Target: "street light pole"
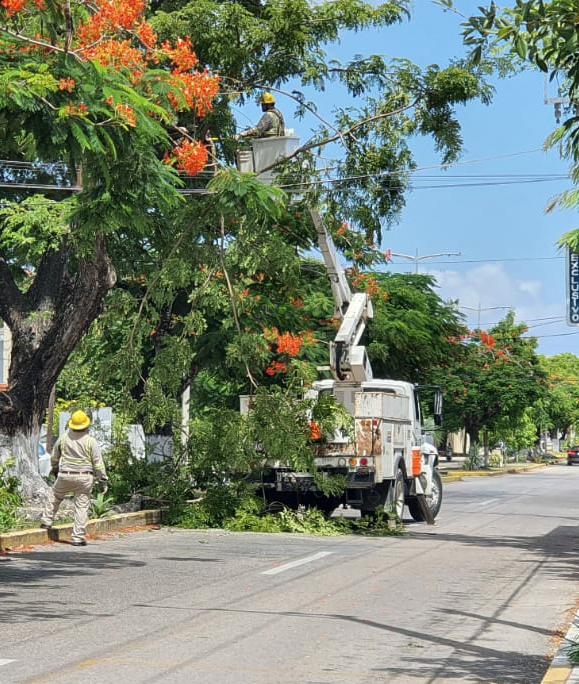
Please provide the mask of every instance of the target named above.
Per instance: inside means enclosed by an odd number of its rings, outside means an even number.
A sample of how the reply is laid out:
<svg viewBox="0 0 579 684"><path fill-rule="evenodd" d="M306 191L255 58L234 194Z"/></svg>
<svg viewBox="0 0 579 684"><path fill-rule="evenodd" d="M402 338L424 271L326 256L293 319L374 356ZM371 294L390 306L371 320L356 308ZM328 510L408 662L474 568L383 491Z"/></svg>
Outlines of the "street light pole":
<svg viewBox="0 0 579 684"><path fill-rule="evenodd" d="M451 257L452 256L460 256L463 254L460 252L449 252L424 255L419 256L418 248L415 255L410 255L394 252L390 252L391 256L396 257L403 258L414 262L415 266L415 274L418 274L419 262L428 259L445 256Z"/></svg>
<svg viewBox="0 0 579 684"><path fill-rule="evenodd" d="M514 308L511 306L501 306L485 307L481 307L481 302L479 301L477 307L458 306L458 308L477 312L477 329L480 330L481 314L482 311L501 310L511 310Z"/></svg>

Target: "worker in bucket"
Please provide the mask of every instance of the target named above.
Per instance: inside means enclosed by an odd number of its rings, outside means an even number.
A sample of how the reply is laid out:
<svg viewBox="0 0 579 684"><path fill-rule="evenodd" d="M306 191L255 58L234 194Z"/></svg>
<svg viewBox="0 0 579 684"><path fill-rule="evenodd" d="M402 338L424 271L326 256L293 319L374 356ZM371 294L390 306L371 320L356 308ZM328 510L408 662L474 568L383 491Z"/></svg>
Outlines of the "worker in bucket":
<svg viewBox="0 0 579 684"><path fill-rule="evenodd" d="M281 137L285 135L285 124L283 115L275 106L276 102L275 98L271 93L267 92L262 95L260 102L263 115L255 127L250 128L242 132L237 136L238 138L253 137L259 138L276 137Z"/></svg>
<svg viewBox="0 0 579 684"><path fill-rule="evenodd" d="M108 480L100 449L96 439L89 434L91 420L85 412L77 410L72 415L68 423L68 431L58 439L53 448L51 459L52 472L57 478L49 492L41 521L41 528L51 529L56 514L65 496L69 493L74 494L74 521L72 535L72 546L86 546L86 527L88 520L91 501L91 494L95 480L105 492Z"/></svg>

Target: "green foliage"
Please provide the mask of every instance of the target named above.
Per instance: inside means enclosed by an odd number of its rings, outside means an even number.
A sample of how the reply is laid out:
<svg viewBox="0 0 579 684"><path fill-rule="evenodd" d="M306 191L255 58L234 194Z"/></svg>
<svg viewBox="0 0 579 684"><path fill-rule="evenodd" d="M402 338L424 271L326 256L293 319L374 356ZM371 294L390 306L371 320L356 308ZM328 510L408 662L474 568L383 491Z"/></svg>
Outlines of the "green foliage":
<svg viewBox="0 0 579 684"><path fill-rule="evenodd" d="M333 536L345 534L357 534L369 536L389 536L401 534L402 530L400 525L390 525L387 517L381 515L374 519L327 518L322 512L314 508L294 511L285 508L276 513L270 513L264 507L262 502L255 498L246 497L236 505L235 511L231 512L230 501L226 500L224 508L218 504L223 501L220 497L209 497L186 507L179 517L174 519L173 523L180 527L195 529L222 527L230 531L245 531L269 533L297 533L324 536Z"/></svg>
<svg viewBox="0 0 579 684"><path fill-rule="evenodd" d="M579 643L573 642L567 649L567 656L572 666L576 666L579 665Z"/></svg>
<svg viewBox="0 0 579 684"><path fill-rule="evenodd" d="M159 485L161 474L161 467L159 463L151 463L144 459L135 459L132 455L128 444L115 444L106 457L107 475L109 479L109 485L108 494L114 501L119 503L128 501L133 494L141 493L153 496Z"/></svg>
<svg viewBox="0 0 579 684"><path fill-rule="evenodd" d="M0 209L0 222L3 226L0 232L0 249L6 254L23 261L27 259L35 262L47 251L53 251L59 248L63 239L69 236L70 230L69 220L72 207L70 203L52 201L45 197L37 195L25 199L20 202L7 202Z"/></svg>
<svg viewBox="0 0 579 684"><path fill-rule="evenodd" d="M91 516L95 518L100 518L106 516L113 506L116 500L112 496L108 496L103 492L98 492L91 500Z"/></svg>
<svg viewBox="0 0 579 684"><path fill-rule="evenodd" d="M0 464L0 532L4 532L12 530L17 526L18 520L18 509L22 502L19 492L19 483L18 479L10 474L14 465L14 461L6 461Z"/></svg>
<svg viewBox="0 0 579 684"><path fill-rule="evenodd" d="M431 371L447 361L454 348L453 341L466 332L462 316L453 303L444 303L434 289L434 280L428 275L380 274L374 279L375 291L373 295L374 319L370 322L368 334L369 338L368 350L375 377L388 377L426 384L430 381ZM366 282L366 289L372 285L372 280Z"/></svg>
<svg viewBox="0 0 579 684"><path fill-rule="evenodd" d="M312 410L312 420L319 425L322 435L330 442L335 432L339 432L351 441L354 441L354 420L352 415L348 413L344 406L337 401L333 395L323 395L314 404Z"/></svg>
<svg viewBox="0 0 579 684"><path fill-rule="evenodd" d="M547 374L547 380L549 384L549 392L542 400L535 405L535 424L542 429L560 433L564 436L576 432L579 425L579 358L573 354L562 354L552 357L540 357L541 366Z"/></svg>
<svg viewBox="0 0 579 684"><path fill-rule="evenodd" d="M509 452L516 452L533 447L537 443L538 425L535 418L536 414L535 406L526 408L518 421L513 421L507 415L500 418L491 432L489 438L491 444L495 444L501 441L507 445Z"/></svg>

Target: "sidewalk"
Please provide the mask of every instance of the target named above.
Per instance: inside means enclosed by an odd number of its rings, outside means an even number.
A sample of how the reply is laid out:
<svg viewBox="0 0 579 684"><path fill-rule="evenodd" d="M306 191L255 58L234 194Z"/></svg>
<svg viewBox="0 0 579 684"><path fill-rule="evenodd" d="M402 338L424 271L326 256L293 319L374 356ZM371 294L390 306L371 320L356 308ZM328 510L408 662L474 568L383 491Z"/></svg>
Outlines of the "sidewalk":
<svg viewBox="0 0 579 684"><path fill-rule="evenodd" d="M14 550L21 547L25 547L54 542L70 542L72 532L72 523L56 524L49 530L38 528L33 528L10 532L0 533L0 553ZM126 513L90 520L87 526L88 538L113 532L121 532L128 529L143 528L153 525L159 525L161 521L161 510L145 510L132 513Z"/></svg>

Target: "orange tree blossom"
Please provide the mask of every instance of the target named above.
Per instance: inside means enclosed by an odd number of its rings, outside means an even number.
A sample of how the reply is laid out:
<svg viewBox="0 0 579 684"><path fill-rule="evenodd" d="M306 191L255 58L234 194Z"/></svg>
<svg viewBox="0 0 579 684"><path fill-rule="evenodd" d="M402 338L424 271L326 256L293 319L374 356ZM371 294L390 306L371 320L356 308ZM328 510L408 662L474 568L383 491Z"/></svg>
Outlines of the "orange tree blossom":
<svg viewBox="0 0 579 684"><path fill-rule="evenodd" d="M94 3L49 4L41 0L2 0L1 37L0 50L9 61L17 62L19 55L31 63L31 76L21 84L37 101L37 105L52 111L56 119L81 119L87 125L107 127L135 127L156 122L171 126L180 111L192 111L199 119L209 113L219 89L219 78L200 68L189 37L177 39L172 45L168 40L159 45L155 32L144 17L146 3L138 0L119 2L100 0ZM165 160L189 175L196 175L207 164L207 150L201 141L186 140L173 147ZM95 89L92 82L87 88L80 78L75 78L79 65L88 62L110 78L123 76L116 89L111 81L104 83L102 89ZM135 100L135 93L141 93L147 100ZM39 62L33 66L35 57Z"/></svg>

